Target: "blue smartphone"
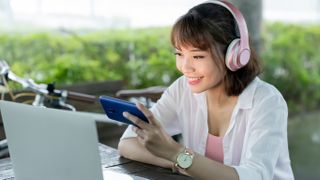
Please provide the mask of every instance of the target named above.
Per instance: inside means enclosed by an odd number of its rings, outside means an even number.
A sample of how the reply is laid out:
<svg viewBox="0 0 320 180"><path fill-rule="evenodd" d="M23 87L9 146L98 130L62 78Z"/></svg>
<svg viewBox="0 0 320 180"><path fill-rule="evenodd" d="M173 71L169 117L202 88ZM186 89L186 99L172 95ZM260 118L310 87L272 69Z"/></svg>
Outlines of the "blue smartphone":
<svg viewBox="0 0 320 180"><path fill-rule="evenodd" d="M148 121L144 114L137 108L135 104L128 101L123 100L107 96L99 96L100 102L108 118L123 123L134 125L137 126L129 120L127 118L123 117L123 112L128 112L133 115L138 117L140 119L148 123Z"/></svg>

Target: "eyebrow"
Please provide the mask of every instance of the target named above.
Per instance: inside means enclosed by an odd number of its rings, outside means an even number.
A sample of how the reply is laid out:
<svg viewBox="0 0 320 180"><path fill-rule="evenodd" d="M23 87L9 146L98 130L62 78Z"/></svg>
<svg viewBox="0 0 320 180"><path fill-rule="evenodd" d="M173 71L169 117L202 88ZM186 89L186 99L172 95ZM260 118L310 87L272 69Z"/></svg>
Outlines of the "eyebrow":
<svg viewBox="0 0 320 180"><path fill-rule="evenodd" d="M206 51L204 50L203 50L195 48L196 49L192 49L189 51L193 52ZM175 50L178 51L182 51L176 48Z"/></svg>
<svg viewBox="0 0 320 180"><path fill-rule="evenodd" d="M194 52L203 51L205 50L197 49L192 49L189 51Z"/></svg>

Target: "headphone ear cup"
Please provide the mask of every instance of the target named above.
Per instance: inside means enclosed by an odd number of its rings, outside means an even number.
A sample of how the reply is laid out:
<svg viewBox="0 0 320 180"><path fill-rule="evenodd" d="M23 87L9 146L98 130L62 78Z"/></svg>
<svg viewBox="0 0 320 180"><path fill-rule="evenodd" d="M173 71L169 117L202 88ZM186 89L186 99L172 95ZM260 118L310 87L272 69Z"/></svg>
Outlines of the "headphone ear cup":
<svg viewBox="0 0 320 180"><path fill-rule="evenodd" d="M240 39L238 38L236 39L234 39L229 45L227 49L226 55L225 58L225 63L229 70L230 69L231 71L235 71L239 69L240 68L237 62L238 52L239 54Z"/></svg>

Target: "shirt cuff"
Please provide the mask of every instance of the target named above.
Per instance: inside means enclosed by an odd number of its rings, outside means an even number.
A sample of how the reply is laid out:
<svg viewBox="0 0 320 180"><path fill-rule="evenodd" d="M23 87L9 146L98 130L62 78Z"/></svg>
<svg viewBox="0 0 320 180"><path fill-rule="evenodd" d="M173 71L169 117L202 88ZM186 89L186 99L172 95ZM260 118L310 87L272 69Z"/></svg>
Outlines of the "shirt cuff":
<svg viewBox="0 0 320 180"><path fill-rule="evenodd" d="M257 172L251 168L240 166L232 166L236 171L239 177L239 180L258 180L262 179L261 176L259 176L258 172Z"/></svg>
<svg viewBox="0 0 320 180"><path fill-rule="evenodd" d="M125 131L120 139L120 140L128 138L137 137L137 135L132 129L133 126L131 125L129 125Z"/></svg>

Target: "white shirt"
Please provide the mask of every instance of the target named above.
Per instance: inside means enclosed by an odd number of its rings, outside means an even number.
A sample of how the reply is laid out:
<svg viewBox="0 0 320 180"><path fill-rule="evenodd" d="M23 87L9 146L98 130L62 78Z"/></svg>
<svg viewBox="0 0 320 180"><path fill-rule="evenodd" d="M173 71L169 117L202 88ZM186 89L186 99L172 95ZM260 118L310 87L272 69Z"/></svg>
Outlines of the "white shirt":
<svg viewBox="0 0 320 180"><path fill-rule="evenodd" d="M287 138L287 118L288 112L286 103L279 91L271 85L256 77L244 90L239 96L238 100L231 117L230 123L223 140L224 164L234 167L238 174L241 180L288 180L294 179L290 163ZM151 109L155 117L163 126L170 135L182 134L184 145L189 148L202 155L205 155L206 142L208 134L207 109L206 96L205 92L196 94L191 91L187 82L186 78L183 76L178 79L164 92L162 96ZM136 135L129 126L121 138L135 137Z"/></svg>

